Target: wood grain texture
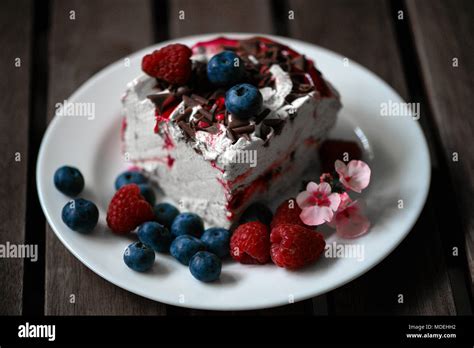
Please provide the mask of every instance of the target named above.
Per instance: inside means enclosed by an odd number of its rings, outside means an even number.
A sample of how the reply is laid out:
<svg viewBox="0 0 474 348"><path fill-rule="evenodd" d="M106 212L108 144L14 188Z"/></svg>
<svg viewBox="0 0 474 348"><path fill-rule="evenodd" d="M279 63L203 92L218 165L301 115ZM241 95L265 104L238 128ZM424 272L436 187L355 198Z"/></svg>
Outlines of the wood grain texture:
<svg viewBox="0 0 474 348"><path fill-rule="evenodd" d="M409 314L418 315L455 314L455 308L446 267L443 257L440 234L434 221L433 207L427 205L416 225L404 242L382 263L362 277L328 294L330 314ZM393 25L393 18L387 1L368 0L355 2L339 0L329 2L323 1L289 0L289 9L294 11L295 19L289 21L289 31L292 37L312 42L335 51L362 64L380 76L398 91L403 98L410 100L407 88ZM399 266L408 264L406 260L414 260L401 273ZM399 293L403 295L404 303L400 305L397 301ZM426 134L427 129L421 124ZM438 262L432 263L434 257Z"/></svg>
<svg viewBox="0 0 474 348"><path fill-rule="evenodd" d="M99 70L114 61L152 43L151 5L149 1L141 1L123 0L119 1L105 0L87 2L75 0L66 2L53 0L50 38L49 117L53 116L55 103L63 101L82 83ZM104 280L87 268L64 247L48 225L46 245L46 288L45 311L46 315L165 315L165 306L130 293ZM76 20L70 20L70 11L75 11ZM75 304L70 303L70 294L75 294Z"/></svg>
<svg viewBox="0 0 474 348"><path fill-rule="evenodd" d="M269 33L274 33L271 16L270 5L270 0L221 0L217 1L203 0L172 0L170 4L169 14L170 34L173 37L178 37L205 33L242 32ZM179 20L180 11L184 11L185 16L185 20Z"/></svg>
<svg viewBox="0 0 474 348"><path fill-rule="evenodd" d="M423 75L424 82L436 126L454 187L459 210L461 215L471 279L471 293L474 293L474 208L473 204L474 188L474 153L472 149L474 132L474 120L471 113L474 108L474 77L473 73L474 67L474 23L473 19L474 5L473 1L435 1L407 1L407 7ZM458 161L453 160L453 153L458 153ZM453 66L453 59L457 59L458 67Z"/></svg>
<svg viewBox="0 0 474 348"><path fill-rule="evenodd" d="M3 51L0 57L1 76L0 81L0 169L2 179L0 183L0 244L24 244L25 232L28 148L30 63L32 9L32 2L26 0L14 1L8 0L0 2L0 31L2 38ZM22 311L23 259L19 258L1 258L0 263L0 315L20 315ZM15 67L15 58L21 59L21 67ZM17 154L22 157L20 161L16 161Z"/></svg>

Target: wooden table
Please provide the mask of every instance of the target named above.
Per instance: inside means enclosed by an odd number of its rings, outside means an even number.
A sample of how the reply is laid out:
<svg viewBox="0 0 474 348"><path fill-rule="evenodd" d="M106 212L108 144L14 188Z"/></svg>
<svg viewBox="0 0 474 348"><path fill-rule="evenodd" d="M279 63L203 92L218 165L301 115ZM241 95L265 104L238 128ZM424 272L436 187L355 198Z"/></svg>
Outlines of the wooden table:
<svg viewBox="0 0 474 348"><path fill-rule="evenodd" d="M0 86L0 242L39 244L40 258L36 263L19 259L0 259L0 314L67 315L192 315L217 313L179 308L151 301L123 290L102 279L77 260L60 242L46 223L39 204L35 184L36 159L41 138L54 112L55 103L63 101L81 84L106 65L152 43L197 33L237 31L276 34L300 39L326 47L362 64L380 76L408 101L421 103L421 125L429 143L433 165L433 178L428 200L416 225L400 246L379 265L353 282L319 297L278 308L246 312L265 315L278 314L350 315L373 314L453 315L471 314L474 268L474 217L473 210L474 156L473 85L474 55L474 5L473 1L413 0L400 1L242 0L187 0L165 1L133 0L58 1L7 0L0 3L0 35L2 44ZM404 303L398 303L398 294L403 294ZM293 11L294 20L288 18L288 11ZM180 11L184 11L185 19L179 20Z"/></svg>

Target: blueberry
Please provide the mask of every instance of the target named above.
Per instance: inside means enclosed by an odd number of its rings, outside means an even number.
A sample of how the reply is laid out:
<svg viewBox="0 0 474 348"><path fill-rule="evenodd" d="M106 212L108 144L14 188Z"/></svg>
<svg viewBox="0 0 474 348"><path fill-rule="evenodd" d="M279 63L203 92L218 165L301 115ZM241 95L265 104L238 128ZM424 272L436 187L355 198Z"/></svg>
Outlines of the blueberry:
<svg viewBox="0 0 474 348"><path fill-rule="evenodd" d="M168 252L172 239L171 235L168 229L162 225L156 222L146 222L139 226L138 233L138 237L141 242L146 245L158 252Z"/></svg>
<svg viewBox="0 0 474 348"><path fill-rule="evenodd" d="M218 257L223 258L229 254L230 233L229 229L213 227L215 228L210 228L206 230L201 237L201 241L205 244L207 250L217 255Z"/></svg>
<svg viewBox="0 0 474 348"><path fill-rule="evenodd" d="M259 221L268 226L272 222L273 215L270 209L264 204L260 202L256 202L248 206L244 212L239 220L239 225L248 222L255 221Z"/></svg>
<svg viewBox="0 0 474 348"><path fill-rule="evenodd" d="M260 92L257 88L250 84L245 83L243 84L239 84L233 87L227 91L225 99L225 105L228 111L230 112L238 118L243 119L249 119L259 114L262 108L263 98Z"/></svg>
<svg viewBox="0 0 474 348"><path fill-rule="evenodd" d="M205 251L200 251L193 256L190 261L189 266L190 271L193 276L197 279L203 282L211 282L216 280L220 277L222 265L221 261L215 254Z"/></svg>
<svg viewBox="0 0 474 348"><path fill-rule="evenodd" d="M179 210L175 207L172 205L168 203L159 203L154 206L154 211L156 218L157 222L158 222L163 225L169 229L170 229L174 219L179 215Z"/></svg>
<svg viewBox="0 0 474 348"><path fill-rule="evenodd" d="M84 186L84 179L81 173L77 168L69 166L63 166L56 170L54 177L54 184L58 190L66 195L71 196L76 196L83 190Z"/></svg>
<svg viewBox="0 0 474 348"><path fill-rule="evenodd" d="M141 194L150 205L154 206L156 199L155 194L153 188L148 184L139 184L140 192Z"/></svg>
<svg viewBox="0 0 474 348"><path fill-rule="evenodd" d="M136 242L131 244L125 249L123 257L125 264L131 269L139 272L143 272L149 270L153 266L155 259L155 253L152 249L140 242Z"/></svg>
<svg viewBox="0 0 474 348"><path fill-rule="evenodd" d="M149 183L147 179L143 174L138 171L126 171L122 173L116 178L115 185L116 190L120 189L121 187L126 185L129 184L134 183L138 185L140 184L144 184Z"/></svg>
<svg viewBox="0 0 474 348"><path fill-rule="evenodd" d="M172 224L171 229L171 234L175 237L182 235L192 235L196 237L200 237L204 230L204 225L202 220L197 214L191 213L181 213L175 218Z"/></svg>
<svg viewBox="0 0 474 348"><path fill-rule="evenodd" d="M176 238L171 244L170 251L171 255L175 258L181 263L188 266L190 260L194 254L200 251L205 250L205 245L198 239L192 236L187 235L183 235Z"/></svg>
<svg viewBox="0 0 474 348"><path fill-rule="evenodd" d="M245 70L244 64L238 55L231 51L224 51L220 53L213 56L209 61L207 65L207 72L208 80L213 84L219 86L230 86L235 84L242 80Z"/></svg>
<svg viewBox="0 0 474 348"><path fill-rule="evenodd" d="M88 233L92 231L95 227L98 221L99 216L99 212L97 206L93 202L80 198L68 202L63 208L62 211L62 219L65 224L71 229L78 232L83 233Z"/></svg>

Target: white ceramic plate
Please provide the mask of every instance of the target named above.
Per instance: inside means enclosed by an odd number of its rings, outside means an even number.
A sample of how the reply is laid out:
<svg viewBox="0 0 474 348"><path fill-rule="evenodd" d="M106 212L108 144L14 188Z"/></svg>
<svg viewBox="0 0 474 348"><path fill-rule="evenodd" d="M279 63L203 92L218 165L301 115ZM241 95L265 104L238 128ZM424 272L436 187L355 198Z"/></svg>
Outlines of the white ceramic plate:
<svg viewBox="0 0 474 348"><path fill-rule="evenodd" d="M388 85L373 73L354 62L345 65L342 56L311 44L281 37L273 37L315 60L318 67L340 92L344 106L331 138L357 139L365 147L365 160L370 164L372 171L371 185L363 194L373 226L368 234L356 240L341 240L333 234L326 234L327 243L358 244L364 248L364 260L352 258L322 258L312 266L300 271L287 271L272 265L243 265L229 261L224 264L220 281L210 284L201 283L192 277L187 267L183 266L167 255L157 254L156 264L150 272L143 274L131 271L122 261L123 251L132 238L119 237L107 231L105 222L106 208L114 192L113 183L117 174L125 168L120 152L121 96L127 83L140 73L140 63L143 55L169 42L146 48L129 56L130 64L125 59L112 64L90 78L67 101L95 103L95 118L56 116L50 124L43 138L37 166L37 186L42 207L49 223L62 243L83 263L102 277L122 288L145 297L168 304L193 308L219 310L240 310L272 307L317 296L345 284L366 272L386 257L406 236L414 224L425 202L430 181L430 161L426 141L418 123L410 117L382 117L379 112L382 102L403 102L400 96ZM82 235L69 230L61 220L61 210L68 200L53 186L53 175L56 169L65 164L78 166L86 179L86 188L82 196L95 202L99 208L101 217L98 228L91 235ZM198 41L211 39L217 35L201 35L175 40L180 43L191 45ZM227 33L230 37L251 35ZM403 200L403 209L399 208L399 200Z"/></svg>

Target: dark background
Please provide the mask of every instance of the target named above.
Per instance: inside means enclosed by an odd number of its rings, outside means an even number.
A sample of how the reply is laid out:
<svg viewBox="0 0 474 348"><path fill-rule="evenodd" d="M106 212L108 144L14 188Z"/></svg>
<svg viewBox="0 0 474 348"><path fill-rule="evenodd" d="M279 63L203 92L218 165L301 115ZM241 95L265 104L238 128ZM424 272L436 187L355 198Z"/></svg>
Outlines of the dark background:
<svg viewBox="0 0 474 348"><path fill-rule="evenodd" d="M296 0L178 0L174 1L146 0L51 1L8 0L0 2L0 36L2 45L0 63L0 242L39 244L41 258L35 263L18 259L0 259L0 314L55 315L177 315L218 314L214 312L190 310L153 302L123 290L100 278L69 253L47 225L38 202L35 184L36 157L42 136L54 112L55 103L63 101L81 84L103 67L139 49L156 42L200 33L237 31L276 34L308 41L335 51L369 68L395 88L407 101L421 103L421 124L429 143L432 160L432 183L427 203L415 227L399 247L379 265L355 281L319 297L278 308L246 312L253 314L361 315L365 314L424 315L441 315L472 314L472 298L474 267L474 222L472 206L474 166L473 144L474 126L473 66L474 2L467 0L344 1ZM185 21L178 20L179 10L185 10ZM20 68L13 66L17 56L23 61ZM398 294L404 294L404 304L397 303ZM295 20L288 20L288 10L294 11ZM77 298L73 305L68 301L71 293ZM455 163L451 157L458 152L459 160ZM21 153L21 161L15 161L15 153ZM459 255L453 256L453 247L459 248ZM70 10L75 11L75 20L70 20ZM458 68L452 65L453 58L458 58ZM399 11L403 11L403 19L398 19Z"/></svg>

